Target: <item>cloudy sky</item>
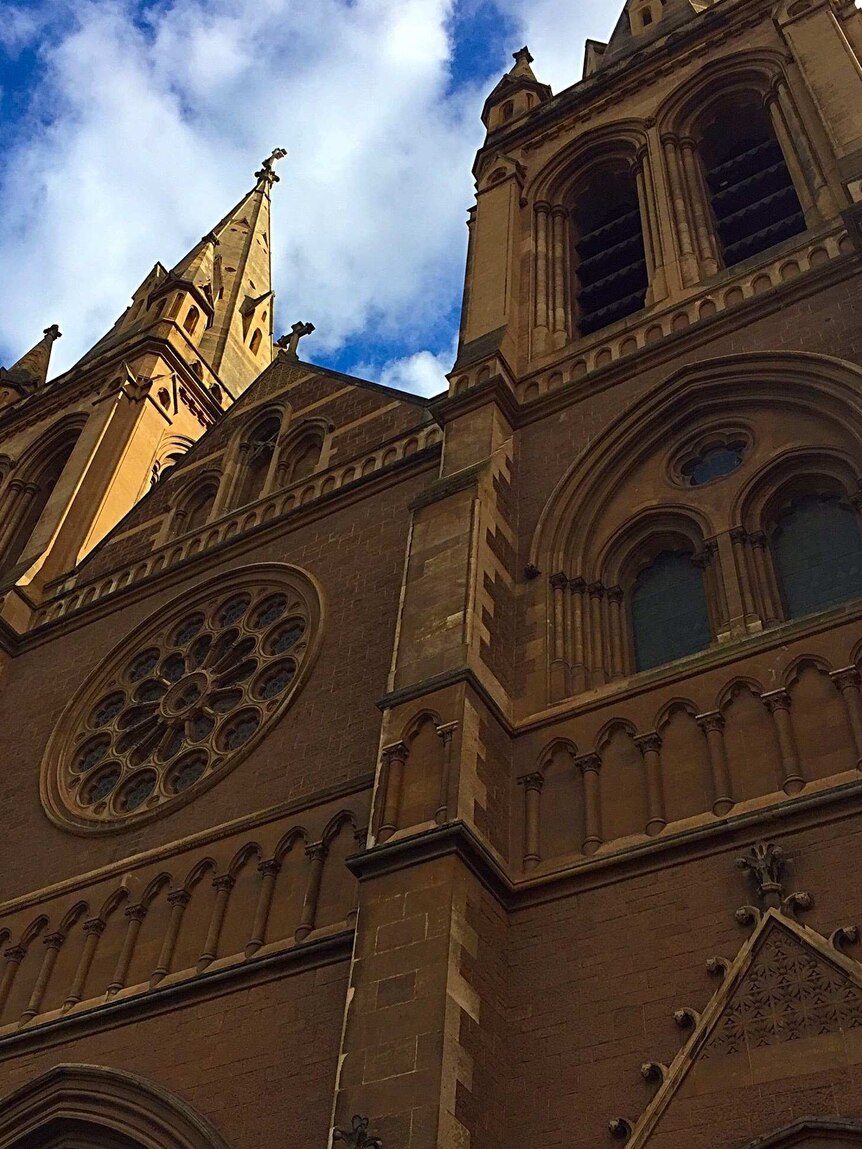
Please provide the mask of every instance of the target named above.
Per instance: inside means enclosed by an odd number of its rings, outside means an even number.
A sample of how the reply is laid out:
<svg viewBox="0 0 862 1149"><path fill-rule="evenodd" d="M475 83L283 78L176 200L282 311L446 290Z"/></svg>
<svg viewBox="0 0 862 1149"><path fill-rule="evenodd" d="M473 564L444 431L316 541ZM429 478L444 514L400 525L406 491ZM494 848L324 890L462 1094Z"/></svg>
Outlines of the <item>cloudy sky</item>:
<svg viewBox="0 0 862 1149"><path fill-rule="evenodd" d="M473 197L471 163L484 134L479 115L485 95L511 64L511 52L528 43L537 76L558 91L579 78L585 37L607 38L623 0L22 0L3 3L0 25L0 212L0 364L9 365L55 321L65 334L55 348L54 369L66 369L110 326L156 259L170 266L252 185L254 170L275 145L289 148L274 195L273 250L279 333L297 319L314 321L318 331L302 345L306 358L428 395L440 390L453 358L466 243L465 218Z"/></svg>

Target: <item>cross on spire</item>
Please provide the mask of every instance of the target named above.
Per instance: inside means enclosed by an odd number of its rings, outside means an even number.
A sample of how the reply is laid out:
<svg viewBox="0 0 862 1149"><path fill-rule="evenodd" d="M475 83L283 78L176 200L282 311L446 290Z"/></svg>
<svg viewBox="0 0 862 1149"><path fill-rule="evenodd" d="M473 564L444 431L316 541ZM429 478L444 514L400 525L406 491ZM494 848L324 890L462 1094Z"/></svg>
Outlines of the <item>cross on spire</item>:
<svg viewBox="0 0 862 1149"><path fill-rule="evenodd" d="M296 322L292 326L289 334L282 335L276 342L276 345L285 352L288 357L294 358L298 358L298 345L301 338L314 332L315 326L310 323Z"/></svg>
<svg viewBox="0 0 862 1149"><path fill-rule="evenodd" d="M273 150L270 155L262 161L260 170L255 173L255 178L259 180L264 179L271 184L279 181L279 177L273 169L276 162L286 157L288 153L286 149L278 147Z"/></svg>

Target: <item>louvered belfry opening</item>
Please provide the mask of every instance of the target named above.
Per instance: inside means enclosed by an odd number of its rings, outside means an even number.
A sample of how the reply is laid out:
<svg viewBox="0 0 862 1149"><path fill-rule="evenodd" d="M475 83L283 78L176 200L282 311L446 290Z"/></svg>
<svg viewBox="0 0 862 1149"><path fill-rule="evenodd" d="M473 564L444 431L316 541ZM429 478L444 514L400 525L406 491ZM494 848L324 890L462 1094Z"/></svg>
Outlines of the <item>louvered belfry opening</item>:
<svg viewBox="0 0 862 1149"><path fill-rule="evenodd" d="M700 148L725 266L733 266L805 230L805 219L790 173L760 96L723 100L704 127Z"/></svg>
<svg viewBox="0 0 862 1149"><path fill-rule="evenodd" d="M587 335L643 309L648 283L642 226L634 178L627 166L616 168L603 168L590 175L576 190L573 207L576 289L579 331L583 335Z"/></svg>

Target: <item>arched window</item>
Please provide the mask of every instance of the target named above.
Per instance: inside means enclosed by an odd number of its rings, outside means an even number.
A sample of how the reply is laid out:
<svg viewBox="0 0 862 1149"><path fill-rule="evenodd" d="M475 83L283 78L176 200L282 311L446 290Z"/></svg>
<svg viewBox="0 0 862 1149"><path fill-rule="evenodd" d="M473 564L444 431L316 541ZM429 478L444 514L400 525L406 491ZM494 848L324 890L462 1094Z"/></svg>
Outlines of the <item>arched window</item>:
<svg viewBox="0 0 862 1149"><path fill-rule="evenodd" d="M862 536L856 511L837 496L825 497L815 493L798 498L779 516L771 537L771 549L787 618L792 619L812 613L862 595Z"/></svg>
<svg viewBox="0 0 862 1149"><path fill-rule="evenodd" d="M190 336L194 335L197 328L200 317L199 310L192 305L187 312L183 325L184 329Z"/></svg>
<svg viewBox="0 0 862 1149"><path fill-rule="evenodd" d="M264 493L280 430L280 420L273 414L259 423L248 439L243 445L242 468L234 501L234 505L238 507L243 506L261 497Z"/></svg>
<svg viewBox="0 0 862 1149"><path fill-rule="evenodd" d="M2 562L5 568L11 567L23 557L28 543L43 513L53 491L72 453L80 432L73 432L63 437L47 455L36 469L33 479L23 478L23 486L16 491L11 483L8 487L9 494L4 502L4 513L18 519L4 551Z"/></svg>
<svg viewBox="0 0 862 1149"><path fill-rule="evenodd" d="M253 334L250 343L250 350L253 354L257 354L259 348L262 340L262 334L260 329L256 329Z"/></svg>
<svg viewBox="0 0 862 1149"><path fill-rule="evenodd" d="M308 435L295 444L289 455L286 476L287 483L296 482L313 474L318 466L322 450L322 441L318 435Z"/></svg>
<svg viewBox="0 0 862 1149"><path fill-rule="evenodd" d="M692 553L676 550L663 550L637 576L631 594L631 618L636 670L641 671L696 653L710 645L712 638L703 574L694 561Z"/></svg>
<svg viewBox="0 0 862 1149"><path fill-rule="evenodd" d="M729 267L757 254L806 229L804 215L781 148L773 130L761 92L733 93L713 103L697 128L698 142L724 264Z"/></svg>
<svg viewBox="0 0 862 1149"><path fill-rule="evenodd" d="M209 521L218 491L218 479L212 478L196 486L181 507L176 517L173 530L174 535L195 530L203 526Z"/></svg>
<svg viewBox="0 0 862 1149"><path fill-rule="evenodd" d="M574 188L570 213L574 228L575 270L579 330L583 336L595 331L644 308L648 280L642 226L636 186L629 164L623 160L593 170Z"/></svg>

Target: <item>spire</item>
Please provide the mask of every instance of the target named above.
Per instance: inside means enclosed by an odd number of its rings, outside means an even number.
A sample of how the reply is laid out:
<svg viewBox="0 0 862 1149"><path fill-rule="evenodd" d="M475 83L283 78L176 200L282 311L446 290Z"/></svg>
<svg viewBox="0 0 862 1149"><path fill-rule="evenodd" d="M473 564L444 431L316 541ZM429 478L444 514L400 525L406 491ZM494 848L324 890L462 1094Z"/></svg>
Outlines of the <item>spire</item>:
<svg viewBox="0 0 862 1149"><path fill-rule="evenodd" d="M213 314L200 340L199 351L212 368L232 389L245 387L272 359L272 293L270 227L270 190L279 179L273 165L288 154L281 148L275 148L255 174L256 184L177 267L201 289L208 287L213 304Z"/></svg>
<svg viewBox="0 0 862 1149"><path fill-rule="evenodd" d="M491 131L503 126L551 98L552 90L549 86L538 81L531 67L533 58L526 46L513 53L514 65L501 79L486 100L482 114L482 122Z"/></svg>
<svg viewBox="0 0 862 1149"><path fill-rule="evenodd" d="M57 324L53 324L44 330L43 338L27 352L9 369L0 367L0 386L13 388L22 395L29 394L46 384L52 348L55 341L62 336Z"/></svg>

